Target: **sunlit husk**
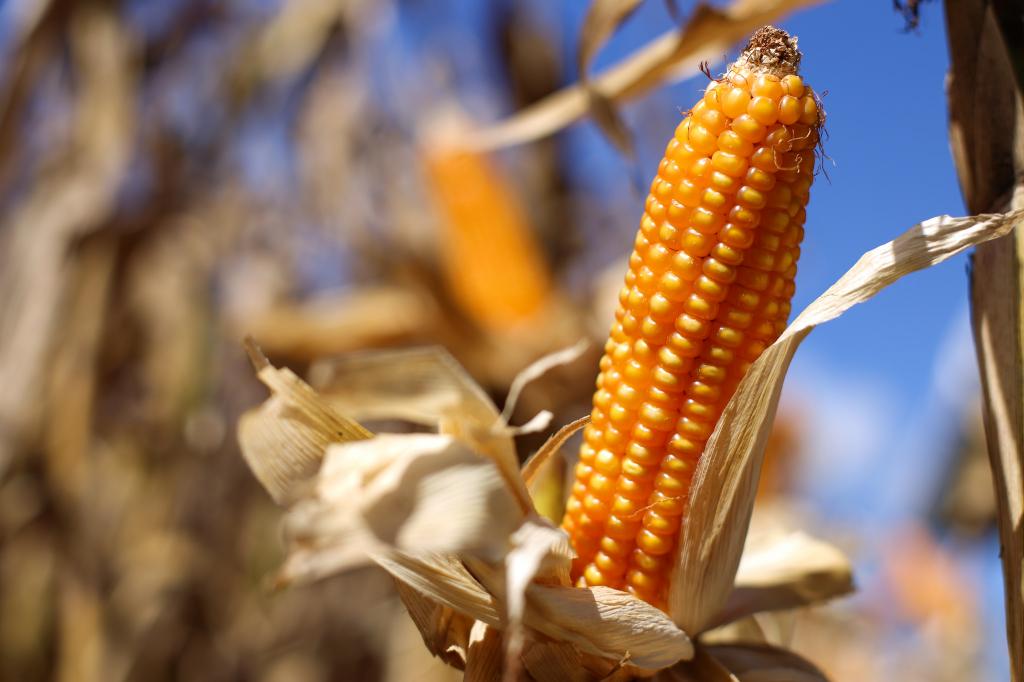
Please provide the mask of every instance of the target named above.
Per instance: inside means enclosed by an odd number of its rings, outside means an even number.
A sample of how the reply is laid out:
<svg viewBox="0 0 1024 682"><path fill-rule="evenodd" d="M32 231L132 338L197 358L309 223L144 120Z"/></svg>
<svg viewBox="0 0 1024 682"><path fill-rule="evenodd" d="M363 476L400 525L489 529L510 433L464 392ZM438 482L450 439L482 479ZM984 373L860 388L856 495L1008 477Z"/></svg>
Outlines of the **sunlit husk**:
<svg viewBox="0 0 1024 682"><path fill-rule="evenodd" d="M567 573L570 557L564 534L534 514L515 463L511 437L496 409L462 369L441 351L366 355L334 374L330 384L372 401L375 389L395 399L398 410L435 422L444 435L379 436L329 448L325 464L288 517L293 553L285 572L296 578L316 578L346 566L336 559L354 548L383 567L402 584L401 594L430 649L458 667L474 656L473 674L493 674L500 639L503 670L539 670L549 655L553 671L576 666L620 677L659 672L658 679L724 680L736 672L745 680L821 680L821 674L801 659L771 647L700 647L687 637L734 619L826 601L851 590L850 565L836 548L798 534L781 535L761 544L753 537L746 562L741 562L765 442L787 366L800 342L815 325L833 319L908 273L939 262L976 243L1006 234L1024 212L968 218L938 217L917 225L897 240L867 253L844 277L805 310L776 343L753 366L720 420L698 472L671 595L671 618L647 603L613 589L569 587ZM261 416L264 421L316 425L355 422L325 413L323 400L291 374L265 368L278 405ZM243 438L247 458L265 471L271 445L279 446L285 473L265 477L280 495L294 492L316 462L306 431L299 434L308 440L298 449L283 437L262 441ZM327 438L321 427L315 437ZM558 439L547 449L557 451Z"/></svg>
<svg viewBox="0 0 1024 682"><path fill-rule="evenodd" d="M524 512L532 511L532 503L518 470L518 462L514 446L497 409L483 390L444 349L433 347L390 351L364 352L318 364L312 371L313 382L336 408L359 419L402 419L431 426L462 439L495 462Z"/></svg>
<svg viewBox="0 0 1024 682"><path fill-rule="evenodd" d="M787 368L798 346L816 325L835 319L852 306L865 301L905 275L940 262L973 245L1007 234L1024 214L1024 210L1012 213L960 218L941 216L917 224L898 238L866 253L846 274L805 309L774 344L767 349L751 367L721 417L703 455L693 483L689 516L681 531L680 551L670 590L670 611L675 622L688 632L701 632L713 623L725 605L732 590L754 502L761 463Z"/></svg>
<svg viewBox="0 0 1024 682"><path fill-rule="evenodd" d="M495 466L449 436L438 434L381 435L361 441L329 447L313 495L294 507L285 519L285 530L293 549L281 575L284 580L313 579L370 561L371 554L393 548L412 555L446 552L500 561L509 548L509 537L520 524L520 510ZM441 516L447 519L445 524L436 523Z"/></svg>
<svg viewBox="0 0 1024 682"><path fill-rule="evenodd" d="M263 364L258 373L260 379L271 389L272 395L261 407L243 414L238 427L238 437L244 457L258 479L278 503L288 502L294 495L296 488L313 477L318 470L326 448L330 444L369 438L370 432L351 419L339 415L311 388L288 369L276 369L258 354L255 358Z"/></svg>

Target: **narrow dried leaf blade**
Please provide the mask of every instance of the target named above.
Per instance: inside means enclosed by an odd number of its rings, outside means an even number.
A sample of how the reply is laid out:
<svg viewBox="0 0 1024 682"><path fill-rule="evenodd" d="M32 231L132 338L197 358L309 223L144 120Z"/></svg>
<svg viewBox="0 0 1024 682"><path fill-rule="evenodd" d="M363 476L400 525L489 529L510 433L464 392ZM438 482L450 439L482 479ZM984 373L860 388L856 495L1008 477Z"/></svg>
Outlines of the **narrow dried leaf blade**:
<svg viewBox="0 0 1024 682"><path fill-rule="evenodd" d="M581 78L585 80L592 60L621 24L625 22L645 0L593 0L588 10L581 30L579 47L577 55L577 69Z"/></svg>
<svg viewBox="0 0 1024 682"><path fill-rule="evenodd" d="M718 422L695 474L687 521L681 530L680 552L670 591L670 612L675 622L688 632L700 632L710 625L724 605L732 589L750 519L766 443L787 368L799 344L816 325L832 320L854 305L867 300L902 276L942 261L971 246L1007 234L1024 215L1024 210L1011 213L961 218L937 217L916 225L895 240L869 251L836 283L809 305L751 367Z"/></svg>
<svg viewBox="0 0 1024 682"><path fill-rule="evenodd" d="M697 73L702 61L719 59L735 44L759 26L775 22L789 12L821 2L821 0L736 0L722 9L703 4L698 6L682 31L674 29L663 34L585 84L578 83L558 91L504 121L465 136L464 144L468 147L483 150L522 144L553 134L586 115L592 106L588 88L614 103L637 97L659 86Z"/></svg>
<svg viewBox="0 0 1024 682"><path fill-rule="evenodd" d="M505 405L501 414L502 419L506 422L510 421L519 398L527 385L557 367L569 364L579 359L588 348L589 343L586 339L582 339L574 345L544 356L532 363L518 374L511 383Z"/></svg>
<svg viewBox="0 0 1024 682"><path fill-rule="evenodd" d="M587 415L564 426L546 441L538 451L523 464L522 474L527 486L531 486L534 478L552 456L556 455L564 444L577 432L588 424L591 416Z"/></svg>
<svg viewBox="0 0 1024 682"><path fill-rule="evenodd" d="M506 666L506 677L513 680L519 667L526 639L523 625L528 587L535 579L566 586L570 583L569 573L573 554L567 535L540 517L534 517L527 520L512 536L513 547L506 557L505 566Z"/></svg>

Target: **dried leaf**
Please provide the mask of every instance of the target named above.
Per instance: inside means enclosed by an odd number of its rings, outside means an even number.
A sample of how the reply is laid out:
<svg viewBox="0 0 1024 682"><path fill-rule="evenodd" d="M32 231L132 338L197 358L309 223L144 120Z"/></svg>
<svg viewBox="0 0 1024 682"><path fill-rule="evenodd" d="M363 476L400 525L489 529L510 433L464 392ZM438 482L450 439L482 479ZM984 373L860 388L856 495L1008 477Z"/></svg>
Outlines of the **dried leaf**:
<svg viewBox="0 0 1024 682"><path fill-rule="evenodd" d="M306 301L284 303L257 311L241 318L234 326L257 338L270 355L311 360L370 347L386 345L413 338L423 330L431 327L439 317L436 307L430 298L410 289L392 286L346 290L322 294Z"/></svg>
<svg viewBox="0 0 1024 682"><path fill-rule="evenodd" d="M614 103L636 97L664 83L680 80L698 72L701 61L720 59L733 45L759 26L775 22L790 11L817 3L822 0L736 0L726 7L718 9L704 3L698 6L683 29L668 31L590 81L589 89ZM468 147L485 150L525 143L553 134L587 114L592 107L587 85L577 83L553 94L506 120L466 136L463 143Z"/></svg>
<svg viewBox="0 0 1024 682"><path fill-rule="evenodd" d="M428 557L411 557L398 552L383 552L373 557L374 561L399 581L428 598L455 611L495 627L501 626L500 607L495 598L483 588L467 570L458 558L450 555L436 555Z"/></svg>
<svg viewBox="0 0 1024 682"><path fill-rule="evenodd" d="M942 261L971 246L1007 234L1024 215L1024 210L1008 214L986 215L965 218L937 217L916 225L895 240L869 251L839 280L809 306L799 316L751 367L718 423L695 474L687 522L681 530L680 552L670 591L670 612L675 622L688 632L701 632L713 623L732 589L748 527L764 450L788 365L799 344L815 326L835 318L857 303L863 302L903 276Z"/></svg>
<svg viewBox="0 0 1024 682"><path fill-rule="evenodd" d="M557 640L573 643L583 652L617 661L628 660L629 664L644 670L657 670L693 656L693 647L686 633L675 626L660 610L626 593L604 587L576 588L532 584L527 591L528 606L525 616L525 624Z"/></svg>
<svg viewBox="0 0 1024 682"><path fill-rule="evenodd" d="M654 678L655 682L741 682L724 665L710 654L707 647L698 645L692 660L682 662L673 667L660 671Z"/></svg>
<svg viewBox="0 0 1024 682"><path fill-rule="evenodd" d="M588 424L590 420L590 414L564 426L547 440L541 448L525 462L522 468L522 475L527 486L531 486L534 478L551 457L557 454L562 446L577 432Z"/></svg>
<svg viewBox="0 0 1024 682"><path fill-rule="evenodd" d="M493 458L524 513L533 512L532 503L518 470L518 460L514 445L508 433L499 429L502 424L498 411L487 395L450 354L438 347L357 353L316 365L311 371L312 381L339 410L365 418L400 418L437 427L443 432L462 438L476 450Z"/></svg>
<svg viewBox="0 0 1024 682"><path fill-rule="evenodd" d="M951 68L947 89L950 114L950 141L963 194L969 210L976 213L1006 210L1015 184L1024 165L1024 109L1021 104L1019 87L1014 74L1014 54L1019 56L1022 46L1006 44L1008 30L1002 27L990 0L961 0L944 5L949 36Z"/></svg>
<svg viewBox="0 0 1024 682"><path fill-rule="evenodd" d="M76 239L104 224L116 205L118 192L130 162L136 122L135 65L137 61L133 41L112 6L80 5L72 9L64 38L67 52L62 58L74 84L74 102L68 102L70 134L64 146L48 139L46 161L12 197L0 220L0 372L6 389L0 393L0 476L23 439L39 420L46 359L56 335L62 333L62 307L70 285L68 259Z"/></svg>
<svg viewBox="0 0 1024 682"><path fill-rule="evenodd" d="M614 661L628 660L630 664L642 669L656 670L692 656L693 648L686 634L675 626L660 610L626 593L608 588L575 588L532 583L527 589L526 607L523 617L524 625L555 640L574 644L581 652ZM474 571L488 587L483 587L458 559L450 555L411 557L397 551L375 555L374 560L395 577L433 600L494 627L502 627L502 606L492 592L502 592L503 579L500 570L479 562L474 563Z"/></svg>
<svg viewBox="0 0 1024 682"><path fill-rule="evenodd" d="M254 474L278 504L293 500L300 487L316 473L328 444L369 438L372 434L356 422L337 413L308 385L288 369L276 369L260 356L264 364L258 373L260 380L270 388L272 396L257 409L246 412L239 420L238 437L242 453Z"/></svg>
<svg viewBox="0 0 1024 682"><path fill-rule="evenodd" d="M627 159L631 161L635 159L635 145L630 131L616 105L612 99L593 89L587 89L588 115L614 147Z"/></svg>
<svg viewBox="0 0 1024 682"><path fill-rule="evenodd" d="M315 496L296 505L286 516L286 534L294 547L281 574L285 580L312 580L369 561L369 555L394 548L408 555L451 553L500 561L509 549L509 538L521 521L519 509L495 466L450 436L431 434L409 434L401 435L382 435L366 440L330 446L317 479Z"/></svg>
<svg viewBox="0 0 1024 682"><path fill-rule="evenodd" d="M812 664L796 654L787 650L764 645L720 645L699 647L693 661L682 663L669 670L663 671L654 678L655 682L827 682L827 678Z"/></svg>
<svg viewBox="0 0 1024 682"><path fill-rule="evenodd" d="M402 581L395 580L396 591L406 608L410 617L423 639L424 643L431 654L440 658L449 665L461 669L465 667L470 631L474 622L471 618L429 599Z"/></svg>
<svg viewBox="0 0 1024 682"><path fill-rule="evenodd" d="M973 328L983 388L985 429L997 503L1011 673L1014 682L1024 681L1024 431L1024 351L1022 298L1024 251L1024 235L1020 232L978 247L973 259L971 273L971 303ZM948 86L951 145L965 201L973 212L1024 208L1024 194L1020 182L1024 168L1024 106L1022 100L1024 73L1020 56L1022 49L1019 18L1011 3L996 3L980 0L944 3L950 45L951 71Z"/></svg>
<svg viewBox="0 0 1024 682"><path fill-rule="evenodd" d="M644 0L593 0L587 12L581 32L577 58L577 68L581 81L586 81L590 65L594 57L622 23L628 19Z"/></svg>
<svg viewBox="0 0 1024 682"><path fill-rule="evenodd" d="M510 421L521 393L528 384L555 368L564 365L570 364L580 358L589 346L589 341L582 339L573 346L551 353L540 358L521 371L512 381L501 416L502 420L506 423Z"/></svg>
<svg viewBox="0 0 1024 682"><path fill-rule="evenodd" d="M708 647L708 652L742 682L827 682L827 678L818 668L793 652L778 648L766 646L744 645L746 646L716 646Z"/></svg>
<svg viewBox="0 0 1024 682"><path fill-rule="evenodd" d="M513 549L506 555L505 568L505 605L507 626L506 657L506 679L515 679L525 641L525 634L522 627L525 615L527 589L536 578L559 585L566 586L570 584L570 570L573 553L567 535L542 518L535 517L527 520L512 536Z"/></svg>
<svg viewBox="0 0 1024 682"><path fill-rule="evenodd" d="M572 646L555 642L529 642L522 658L525 669L536 682L591 682L594 678L583 666L581 656Z"/></svg>
<svg viewBox="0 0 1024 682"><path fill-rule="evenodd" d="M852 568L848 559L838 548L799 532L760 541L752 535L748 540L737 571L734 588L718 622L726 623L758 612L787 609L819 603L853 591Z"/></svg>
<svg viewBox="0 0 1024 682"><path fill-rule="evenodd" d="M502 644L503 638L500 631L481 622L477 621L471 630L465 671L464 682L494 682L502 678L503 648ZM510 678L506 677L514 682L515 677Z"/></svg>

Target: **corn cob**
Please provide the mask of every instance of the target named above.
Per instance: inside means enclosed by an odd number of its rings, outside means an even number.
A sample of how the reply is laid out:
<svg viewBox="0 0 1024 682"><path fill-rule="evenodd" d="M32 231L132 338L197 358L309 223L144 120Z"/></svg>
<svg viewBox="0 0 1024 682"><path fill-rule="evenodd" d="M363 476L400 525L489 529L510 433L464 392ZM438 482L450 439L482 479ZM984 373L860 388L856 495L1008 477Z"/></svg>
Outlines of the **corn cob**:
<svg viewBox="0 0 1024 682"><path fill-rule="evenodd" d="M677 128L651 186L597 382L591 422L586 429L563 524L578 554L573 569L578 585L621 588L664 609L680 525L684 517L692 474L721 413L749 366L784 329L789 315L822 114L816 97L795 72L800 57L795 40L779 28L761 28L722 79L710 82L703 96Z"/></svg>
<svg viewBox="0 0 1024 682"><path fill-rule="evenodd" d="M441 218L441 242L443 274L454 301L469 318L488 331L500 333L528 322L536 316L549 301L552 291L548 267L523 206L506 180L485 154L436 145L425 151L424 159L427 179Z"/></svg>

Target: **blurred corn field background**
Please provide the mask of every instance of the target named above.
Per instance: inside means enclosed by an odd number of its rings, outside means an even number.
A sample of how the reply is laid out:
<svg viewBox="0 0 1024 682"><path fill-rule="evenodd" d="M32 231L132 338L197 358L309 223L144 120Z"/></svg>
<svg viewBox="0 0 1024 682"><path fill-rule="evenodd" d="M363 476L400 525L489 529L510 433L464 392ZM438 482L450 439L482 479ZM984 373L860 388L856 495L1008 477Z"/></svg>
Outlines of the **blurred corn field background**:
<svg viewBox="0 0 1024 682"><path fill-rule="evenodd" d="M330 393L344 393L321 360L368 348L445 346L501 404L517 371L542 355L587 339L584 357L551 372L523 393L513 424L546 408L561 425L588 413L597 365L648 180L685 104L707 83L700 62L718 71L753 27L775 20L800 38L808 81L822 90L829 115L826 168L811 201L796 304L797 311L865 251L928 216L1020 208L1013 185L1022 167L1010 131L1020 129L1021 49L1020 10L993 0L891 3L883 0L604 3L610 14L584 26L589 3L483 0L6 0L0 11L0 680L447 680L456 674L430 659L383 572L367 569L277 593L270 582L283 557L277 510L243 463L234 434L239 415L265 398L240 343L250 334L268 356ZM899 285L870 308L815 336L793 369L771 440L758 500L768 516L791 518L842 545L856 561L860 593L832 610L793 613L786 623L793 646L838 680L1009 680L996 520L999 515L984 434L980 394L962 259ZM1006 237L979 250L974 282L975 314L996 302L1019 303ZM557 519L564 496L561 470L546 478L537 498ZM536 434L518 439L524 457L544 440ZM951 68L950 133L943 84Z"/></svg>

